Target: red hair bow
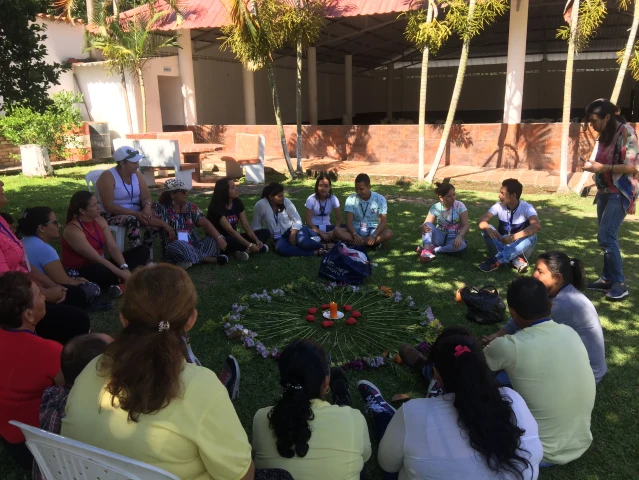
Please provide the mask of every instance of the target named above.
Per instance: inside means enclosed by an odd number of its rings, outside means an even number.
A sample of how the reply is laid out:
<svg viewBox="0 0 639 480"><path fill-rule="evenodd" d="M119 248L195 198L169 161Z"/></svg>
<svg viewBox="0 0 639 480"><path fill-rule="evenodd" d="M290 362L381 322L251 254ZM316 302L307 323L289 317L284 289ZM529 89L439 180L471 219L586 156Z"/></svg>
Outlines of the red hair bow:
<svg viewBox="0 0 639 480"><path fill-rule="evenodd" d="M458 357L465 353L469 353L472 351L466 346L458 345L455 347L455 351L454 356L457 357Z"/></svg>

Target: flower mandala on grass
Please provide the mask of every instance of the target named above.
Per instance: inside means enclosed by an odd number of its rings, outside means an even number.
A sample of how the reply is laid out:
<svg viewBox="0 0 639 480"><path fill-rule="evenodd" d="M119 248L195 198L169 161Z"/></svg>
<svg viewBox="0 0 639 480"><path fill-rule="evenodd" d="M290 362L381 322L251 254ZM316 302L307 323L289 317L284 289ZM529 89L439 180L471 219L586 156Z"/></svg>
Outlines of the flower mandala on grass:
<svg viewBox="0 0 639 480"><path fill-rule="evenodd" d="M430 307L418 308L413 298L386 287L327 284L302 279L294 284L289 284L277 289L242 296L223 320L225 333L230 338L239 339L246 348L255 348L257 354L264 358L278 358L281 350L293 340L298 338L311 339L321 344L332 359L333 364L356 370L375 368L393 362L397 355L393 354L402 343L429 345L434 341L441 327ZM335 302L340 312L344 314L341 318L327 318L331 301Z"/></svg>

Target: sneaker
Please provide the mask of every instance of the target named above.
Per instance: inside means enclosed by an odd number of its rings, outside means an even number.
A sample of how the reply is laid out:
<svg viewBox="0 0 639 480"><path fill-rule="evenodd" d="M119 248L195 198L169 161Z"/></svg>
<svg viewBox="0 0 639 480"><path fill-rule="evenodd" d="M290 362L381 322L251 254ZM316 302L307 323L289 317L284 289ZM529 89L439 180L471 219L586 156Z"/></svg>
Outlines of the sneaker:
<svg viewBox="0 0 639 480"><path fill-rule="evenodd" d="M247 252L243 251L236 251L234 254L235 259L241 262L245 262L249 260L249 255Z"/></svg>
<svg viewBox="0 0 639 480"><path fill-rule="evenodd" d="M518 256L518 257L513 260L512 260L511 264L514 269L519 273L525 273L529 265L524 256Z"/></svg>
<svg viewBox="0 0 639 480"><path fill-rule="evenodd" d="M186 270L192 267L192 262L186 261L183 261L176 263L176 267L177 266L185 270Z"/></svg>
<svg viewBox="0 0 639 480"><path fill-rule="evenodd" d="M222 255L218 255L216 258L217 262L218 263L216 264L221 266L227 264L229 261L228 256L227 256L223 254Z"/></svg>
<svg viewBox="0 0 639 480"><path fill-rule="evenodd" d="M614 282L609 290L606 294L606 300L613 301L618 301L629 295L629 292L625 284L618 282Z"/></svg>
<svg viewBox="0 0 639 480"><path fill-rule="evenodd" d="M89 304L88 303L86 310L90 313L96 312L107 311L111 310L113 305L111 300L106 298L97 298Z"/></svg>
<svg viewBox="0 0 639 480"><path fill-rule="evenodd" d="M397 411L389 403L385 401L378 388L372 383L366 380L362 380L357 383L357 388L362 398L366 402L365 411L366 413L381 414L387 414L392 415Z"/></svg>
<svg viewBox="0 0 639 480"><path fill-rule="evenodd" d="M115 299L120 297L123 295L124 287L123 285L111 285L108 290L110 296Z"/></svg>
<svg viewBox="0 0 639 480"><path fill-rule="evenodd" d="M239 397L240 369L237 360L230 354L226 359L222 370L218 378L228 391L229 397L232 401Z"/></svg>
<svg viewBox="0 0 639 480"><path fill-rule="evenodd" d="M260 249L259 253L267 253L269 252L269 248L268 245L264 244L263 243L263 247Z"/></svg>
<svg viewBox="0 0 639 480"><path fill-rule="evenodd" d="M486 273L491 272L498 269L500 265L499 261L494 257L490 257L482 263L478 265L478 267L481 271Z"/></svg>
<svg viewBox="0 0 639 480"><path fill-rule="evenodd" d="M414 347L408 344L402 344L399 348L399 354L404 364L405 364L410 368L416 370L420 372L422 371L427 362L425 357Z"/></svg>
<svg viewBox="0 0 639 480"><path fill-rule="evenodd" d="M423 248L421 252L419 257L421 263L427 263L431 261L436 257L432 250L432 249Z"/></svg>
<svg viewBox="0 0 639 480"><path fill-rule="evenodd" d="M587 289L592 290L603 291L607 291L611 289L613 285L613 283L605 280L601 278L599 278L599 279L592 283L588 283L587 285Z"/></svg>
<svg viewBox="0 0 639 480"><path fill-rule="evenodd" d="M330 389L333 394L333 404L340 406L350 406L350 396L348 379L344 370L340 367L333 367L330 371Z"/></svg>

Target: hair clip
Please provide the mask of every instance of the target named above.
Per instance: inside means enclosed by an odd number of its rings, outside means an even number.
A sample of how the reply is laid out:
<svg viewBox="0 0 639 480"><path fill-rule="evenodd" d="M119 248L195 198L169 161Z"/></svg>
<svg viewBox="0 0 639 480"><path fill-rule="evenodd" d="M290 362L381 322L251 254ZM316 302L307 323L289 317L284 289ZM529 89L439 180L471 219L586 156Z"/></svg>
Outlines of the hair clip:
<svg viewBox="0 0 639 480"><path fill-rule="evenodd" d="M292 384L288 383L285 385L285 389L288 390L302 390L303 388L301 385L297 384Z"/></svg>
<svg viewBox="0 0 639 480"><path fill-rule="evenodd" d="M158 331L162 332L163 331L167 331L170 329L170 325L168 321L160 321L158 325Z"/></svg>
<svg viewBox="0 0 639 480"><path fill-rule="evenodd" d="M457 345L455 348L455 350L454 357L458 357L465 353L471 353L471 351L467 346Z"/></svg>
<svg viewBox="0 0 639 480"><path fill-rule="evenodd" d="M575 262L572 260L570 260L570 266L573 267L575 266Z"/></svg>

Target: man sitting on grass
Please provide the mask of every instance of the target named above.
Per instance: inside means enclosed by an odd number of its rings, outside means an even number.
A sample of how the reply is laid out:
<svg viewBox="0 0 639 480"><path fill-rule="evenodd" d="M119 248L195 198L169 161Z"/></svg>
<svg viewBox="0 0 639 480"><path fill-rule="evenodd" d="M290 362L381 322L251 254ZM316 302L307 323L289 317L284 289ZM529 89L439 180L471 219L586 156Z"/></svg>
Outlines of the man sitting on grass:
<svg viewBox="0 0 639 480"><path fill-rule="evenodd" d="M352 194L347 198L344 209L346 213L346 227L352 238L355 245L360 246L379 247L382 243L391 239L393 235L392 231L386 228L387 222L387 203L385 197L370 190L370 177L363 173L356 176L355 183L356 193Z"/></svg>
<svg viewBox="0 0 639 480"><path fill-rule="evenodd" d="M561 465L579 458L589 447L592 441L590 427L596 392L595 381L586 349L578 334L569 326L556 323L550 318L552 302L547 289L541 281L531 277L524 277L514 280L508 288L507 299L511 317L520 330L516 333L495 339L483 350L489 369L499 373L497 378L504 384L511 383L513 389L523 397L539 427L539 436L543 446L544 456L540 466Z"/></svg>
<svg viewBox="0 0 639 480"><path fill-rule="evenodd" d="M498 269L502 264L510 264L520 273L525 272L528 267L527 257L531 255L536 245L537 239L536 234L542 229L535 207L520 199L523 189L522 183L515 179L507 179L503 182L499 195L499 202L492 206L489 211L481 217L478 224L487 246L490 257L478 266L481 271L488 272ZM496 230L489 222L496 215L500 224Z"/></svg>

